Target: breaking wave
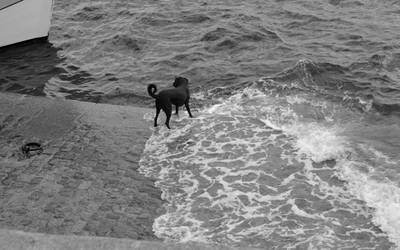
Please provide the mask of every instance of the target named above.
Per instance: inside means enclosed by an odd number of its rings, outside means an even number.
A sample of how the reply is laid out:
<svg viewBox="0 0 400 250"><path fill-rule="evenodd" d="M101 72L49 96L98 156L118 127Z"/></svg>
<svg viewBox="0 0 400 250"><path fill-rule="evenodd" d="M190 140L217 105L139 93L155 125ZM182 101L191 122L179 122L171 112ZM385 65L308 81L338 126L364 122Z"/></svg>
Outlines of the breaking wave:
<svg viewBox="0 0 400 250"><path fill-rule="evenodd" d="M400 172L394 167L400 163L397 155L383 157L371 156L370 149L382 155L379 147L374 147L362 132L362 127L368 127L367 120L368 113L359 111L335 101L302 91L277 92L263 86L264 80L233 93L229 98L221 98L219 102L201 110L194 119L183 117L177 118L171 125L173 129L157 128L147 143L139 168L144 174L157 178L157 185L163 192L167 212L155 221L154 230L157 236L166 240L181 241L199 241L243 246L288 248L293 247L308 248L319 247L332 249L345 248L392 248L399 244L400 228L396 220L400 191L397 183L386 180L387 172L375 166L385 166L391 161L391 174ZM375 139L376 144L387 144L384 138ZM359 126L360 133L354 133L355 125ZM359 173L364 167L370 170ZM396 133L400 131L400 127L395 127ZM151 120L153 113L146 118Z"/></svg>

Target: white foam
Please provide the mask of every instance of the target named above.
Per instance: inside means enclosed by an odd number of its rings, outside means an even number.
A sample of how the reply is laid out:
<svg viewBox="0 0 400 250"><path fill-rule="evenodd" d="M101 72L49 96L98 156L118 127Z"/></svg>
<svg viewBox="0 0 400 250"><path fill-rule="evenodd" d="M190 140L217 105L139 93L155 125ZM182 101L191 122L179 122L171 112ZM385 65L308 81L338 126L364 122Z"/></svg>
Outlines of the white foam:
<svg viewBox="0 0 400 250"><path fill-rule="evenodd" d="M390 240L400 247L400 188L388 180L384 183L375 180L363 171L357 170L358 166L356 166L362 163L351 161L342 162L342 167L340 177L348 182L349 189L357 198L366 202L368 206L374 208L374 215L373 222L389 235Z"/></svg>
<svg viewBox="0 0 400 250"><path fill-rule="evenodd" d="M296 146L299 150L299 153L307 156L316 162L322 162L322 161L340 158L343 156L346 151L346 141L344 137L339 136L339 132L337 128L333 127L327 127L314 123L305 123L301 124L297 123L297 124L290 126L285 127L284 131L285 131L292 135L296 136Z"/></svg>
<svg viewBox="0 0 400 250"><path fill-rule="evenodd" d="M154 224L154 231L158 237L181 241L209 241L216 237L220 241L228 240L235 242L247 237L266 237L279 226L284 216L279 210L288 204L292 205L289 213L319 221L330 220L322 215L303 210L297 206L290 193L297 183L303 182L322 191L326 196L320 195L321 200L328 195L344 204L354 197L341 187L333 187L314 173L313 162L320 162L332 159L339 161L347 161L347 151L351 150L346 138L342 135L342 129L331 120L312 120L312 116L304 118L301 113L310 105L318 110L327 108L322 101L311 104L301 97L292 98L269 96L256 89L247 88L241 93L236 94L219 104L206 108L193 119L175 119L173 132L167 129L156 129L147 143L140 169L144 173L159 178L156 184L163 192L163 196L168 202L167 213L157 218ZM222 220L220 227L205 229L203 220L215 211L222 214L217 220ZM377 225L382 225L383 230L393 231L397 226L382 220L382 214L375 216ZM266 176L271 179L271 183L259 183L258 179L246 180L242 178L247 175ZM284 178L277 178L273 173L288 170L292 165L299 169ZM249 227L246 223L260 217L267 218L265 224ZM321 237L312 235L303 242L325 242L330 241ZM304 233L302 228L290 229L288 233L294 235ZM331 236L331 240L336 238L329 227L327 233ZM267 157L251 157L263 152ZM303 105L302 110L293 108L299 103ZM212 210L208 211L197 210L202 206ZM360 199L373 200L368 197L362 197L354 193ZM327 167L328 172L333 169Z"/></svg>
<svg viewBox="0 0 400 250"><path fill-rule="evenodd" d="M303 210L302 210L296 205L294 200L292 199L291 198L288 202L288 204L291 204L291 208L294 213L295 214L296 214L302 217L305 217L313 219L318 219L319 217L315 215L310 214L306 212Z"/></svg>
<svg viewBox="0 0 400 250"><path fill-rule="evenodd" d="M242 236L237 227L241 228L244 220L249 220L256 216L266 215L260 211L273 201L285 201L290 192L278 193L276 187L270 186L269 190L273 190L277 194L261 195L255 182L243 181L240 178L249 174L260 175L262 171L255 169L247 169L251 166L257 166L260 159L259 157L251 158L253 154L264 150L266 144L273 142L276 135L269 133L270 128L252 117L252 109L259 107L257 101L264 101L265 97L261 92L253 89L248 89L242 93L233 96L224 102L208 108L200 114L197 114L197 119L175 119L175 125L174 134L167 130L157 129L147 142L141 163L141 171L147 175L156 174L159 181L155 184L163 190L163 198L169 201L167 207L167 213L157 218L153 226L155 232L160 238L173 239L181 241L204 241L212 236L207 235L207 230L201 226L204 222L196 211L203 200L207 201L207 207L215 209L219 212L227 209L232 212L223 215L225 230L232 233L221 233L221 237L236 241ZM191 145L176 151L168 149L167 144L181 139L185 143L189 139L195 142ZM245 136L241 133L256 133L265 132L262 137ZM239 181L226 181L224 178L233 175L239 176ZM202 147L200 142L212 140L208 147ZM187 170L186 165L196 164L195 169ZM219 184L218 188L209 191L213 184ZM206 171L218 171L217 174L208 175ZM249 123L244 127L240 124L243 120ZM224 150L223 146L232 147L232 150ZM237 132L228 138L226 134ZM252 102L244 106L242 102ZM229 156L225 157L225 152L230 152ZM221 166L213 166L217 161ZM237 185L242 187L247 190L238 189ZM251 119L255 120L255 123L251 123ZM162 165L158 167L151 164ZM240 198L246 197L247 201ZM152 119L148 115L146 119ZM162 162L168 164L163 166ZM174 189L179 186L179 190Z"/></svg>

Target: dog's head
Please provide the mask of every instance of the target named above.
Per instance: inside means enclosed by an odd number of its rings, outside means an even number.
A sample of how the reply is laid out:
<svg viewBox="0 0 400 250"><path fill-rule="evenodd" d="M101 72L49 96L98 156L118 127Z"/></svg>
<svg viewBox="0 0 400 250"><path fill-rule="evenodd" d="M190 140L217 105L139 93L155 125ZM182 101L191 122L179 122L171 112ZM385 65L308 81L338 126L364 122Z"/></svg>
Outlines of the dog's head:
<svg viewBox="0 0 400 250"><path fill-rule="evenodd" d="M189 82L190 81L186 78L182 77L176 77L174 82L173 85L175 87L183 86L187 86Z"/></svg>

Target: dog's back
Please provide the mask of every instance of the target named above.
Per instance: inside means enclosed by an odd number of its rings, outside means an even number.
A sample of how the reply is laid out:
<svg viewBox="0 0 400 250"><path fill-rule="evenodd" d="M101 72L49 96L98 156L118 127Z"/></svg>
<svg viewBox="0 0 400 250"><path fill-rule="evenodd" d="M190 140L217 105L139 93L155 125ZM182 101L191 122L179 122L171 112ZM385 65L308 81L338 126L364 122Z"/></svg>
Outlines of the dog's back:
<svg viewBox="0 0 400 250"><path fill-rule="evenodd" d="M156 94L157 90L157 86L153 84L149 84L147 88L148 92L150 96L156 99L160 99L159 98L164 100L168 99L175 105L183 105L186 100L191 96L189 96L188 83L188 79L181 77L177 77L174 82L173 85L174 87L167 88L162 90ZM182 103L180 104L175 104L176 103Z"/></svg>
<svg viewBox="0 0 400 250"><path fill-rule="evenodd" d="M168 99L172 104L180 106L184 104L189 97L187 88L185 88L182 86L175 88L171 88L165 89L159 92L158 97L160 99L164 100Z"/></svg>

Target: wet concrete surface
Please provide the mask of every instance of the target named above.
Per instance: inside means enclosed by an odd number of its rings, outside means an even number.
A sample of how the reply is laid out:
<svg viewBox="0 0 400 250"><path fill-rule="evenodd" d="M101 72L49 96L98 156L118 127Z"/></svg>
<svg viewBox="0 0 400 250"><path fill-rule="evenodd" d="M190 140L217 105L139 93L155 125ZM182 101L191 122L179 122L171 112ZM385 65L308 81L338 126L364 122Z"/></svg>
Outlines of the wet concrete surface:
<svg viewBox="0 0 400 250"><path fill-rule="evenodd" d="M160 191L154 187L154 181L146 178L138 172L138 163L146 141L150 134L150 124L143 119L144 114L152 110L123 106L87 103L0 93L0 228L52 234L101 236L134 239L157 240L152 231L153 220L163 212ZM21 146L29 142L36 142L42 145L44 152L28 157L21 152Z"/></svg>
<svg viewBox="0 0 400 250"><path fill-rule="evenodd" d="M29 233L18 231L0 230L0 250L23 250L27 249L34 250L157 250L161 249L166 250L229 250L240 249L218 245L209 245L201 243L195 243L193 242L181 244L153 241L138 241L127 239L122 239L98 237L52 235L33 233ZM243 250L250 250L250 248L239 248Z"/></svg>

